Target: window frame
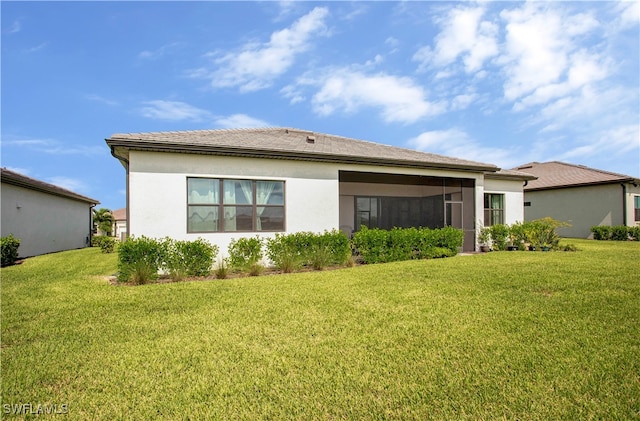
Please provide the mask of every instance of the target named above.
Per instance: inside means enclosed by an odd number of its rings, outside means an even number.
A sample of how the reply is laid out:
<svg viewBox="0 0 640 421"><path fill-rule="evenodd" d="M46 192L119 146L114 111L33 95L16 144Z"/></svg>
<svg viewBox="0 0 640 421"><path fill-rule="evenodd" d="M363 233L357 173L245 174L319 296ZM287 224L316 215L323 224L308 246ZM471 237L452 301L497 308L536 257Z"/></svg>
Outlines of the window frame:
<svg viewBox="0 0 640 421"><path fill-rule="evenodd" d="M187 176L186 181L186 230L188 234L233 233L238 232L286 232L286 180L234 178ZM190 203L189 180L198 179L213 180L218 186L218 198L216 203ZM218 216L216 230L191 230L190 225L189 216L191 207L207 207L216 208ZM227 203L225 200L225 181L230 182L240 182L247 181L251 183L251 194L250 203ZM226 227L225 210L233 208L238 211L241 208L251 208L251 229L229 229ZM280 183L282 192L282 204L257 203L257 187L260 182ZM258 229L259 224L258 220L267 209L281 209L282 215L282 223L281 228L275 229ZM258 208L263 208L262 212L258 215Z"/></svg>
<svg viewBox="0 0 640 421"><path fill-rule="evenodd" d="M497 225L505 223L505 193L489 193L485 192L483 200L484 226L490 226ZM501 207L495 208L492 207L493 203L492 196L496 196L500 197L500 203ZM495 219L496 212L499 216L500 221L496 221ZM486 207L487 203L489 204L489 207ZM487 220L487 215L489 216L489 220Z"/></svg>
<svg viewBox="0 0 640 421"><path fill-rule="evenodd" d="M634 221L636 222L640 222L640 195L634 195Z"/></svg>

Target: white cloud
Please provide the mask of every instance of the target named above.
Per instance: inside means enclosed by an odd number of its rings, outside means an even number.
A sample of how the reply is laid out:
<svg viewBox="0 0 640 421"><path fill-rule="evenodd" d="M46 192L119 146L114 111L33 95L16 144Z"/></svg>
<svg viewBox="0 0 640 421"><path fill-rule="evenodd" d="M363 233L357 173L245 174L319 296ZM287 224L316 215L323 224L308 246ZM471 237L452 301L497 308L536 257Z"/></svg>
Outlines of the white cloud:
<svg viewBox="0 0 640 421"><path fill-rule="evenodd" d="M156 60L164 56L168 52L180 45L178 42L172 42L174 43L169 43L162 46L154 50L147 50L141 51L138 55L138 59L149 60Z"/></svg>
<svg viewBox="0 0 640 421"><path fill-rule="evenodd" d="M154 100L143 102L146 106L140 109L142 116L153 119L172 121L192 121L197 122L212 118L211 112L190 105L186 103L178 101Z"/></svg>
<svg viewBox="0 0 640 421"><path fill-rule="evenodd" d="M239 51L231 51L216 59L215 63L218 67L213 73L201 68L193 72L191 76L211 78L211 83L214 88L231 88L238 87L241 92L250 92L266 88L272 84L274 79L286 72L294 63L297 56L310 48L310 40L313 35L325 33L325 20L328 15L328 9L323 7L316 7L310 12L293 23L290 27L272 33L269 41L265 43L248 43Z"/></svg>
<svg viewBox="0 0 640 421"><path fill-rule="evenodd" d="M481 20L486 10L482 7L457 7L450 10L447 16L437 21L443 29L435 38L435 47L425 46L418 50L413 57L414 61L420 62L420 69L431 67L445 67L455 62L461 56L466 73L472 73L480 70L486 60L498 54L498 46L497 42L498 26L490 21Z"/></svg>
<svg viewBox="0 0 640 421"><path fill-rule="evenodd" d="M607 129L591 139L587 139L558 156L557 160L574 160L577 158L585 158L604 155L609 156L621 156L634 151L637 155L640 151L640 125L634 124Z"/></svg>
<svg viewBox="0 0 640 421"><path fill-rule="evenodd" d="M117 101L97 95L93 94L89 94L84 97L88 100L89 100L105 104L111 106L116 106L120 104Z"/></svg>
<svg viewBox="0 0 640 421"><path fill-rule="evenodd" d="M55 176L53 177L48 177L45 181L49 183L72 191L77 192L88 191L88 186L84 181L74 178L62 176Z"/></svg>
<svg viewBox="0 0 640 421"><path fill-rule="evenodd" d="M615 8L619 15L618 21L613 24L617 27L624 29L640 24L640 2L636 1L631 1L623 0L618 2Z"/></svg>
<svg viewBox="0 0 640 421"><path fill-rule="evenodd" d="M4 168L5 168L11 171L27 176L31 173L31 170L26 168L20 167L5 166Z"/></svg>
<svg viewBox="0 0 640 421"><path fill-rule="evenodd" d="M21 22L17 20L16 20L9 26L8 26L4 33L11 34L17 33L21 31Z"/></svg>
<svg viewBox="0 0 640 421"><path fill-rule="evenodd" d="M4 147L12 147L25 148L34 152L56 155L78 155L91 156L102 155L105 151L104 147L98 146L93 146L65 143L54 139L28 138L10 138L6 140L4 138L1 145Z"/></svg>
<svg viewBox="0 0 640 421"><path fill-rule="evenodd" d="M504 85L504 95L506 100L515 101L533 94L540 97L516 105L524 109L529 101L535 104L545 102L545 97L554 96L561 96L573 89L578 89L588 83L602 78L606 73L606 69L598 54L585 50L580 51L578 36L585 35L598 27L598 23L589 13L570 14L559 8L551 7L544 3L529 2L517 10L502 10L501 17L506 23L505 50L498 61L502 64L506 79ZM588 74L580 72L586 62L592 67ZM568 76L574 75L573 80L568 80Z"/></svg>
<svg viewBox="0 0 640 421"><path fill-rule="evenodd" d="M427 94L423 88L410 78L390 75L384 73L368 74L359 69L352 68L326 69L321 73L308 74L298 80L296 85L288 87L282 92L294 102L298 102L305 97L302 92L305 87L311 86L318 89L311 97L311 103L315 112L323 117L337 113L355 113L367 108L373 108L378 110L383 120L388 122L411 123L423 118L433 116L444 112L446 106L439 102L431 102L427 100Z"/></svg>
<svg viewBox="0 0 640 421"><path fill-rule="evenodd" d="M423 132L418 136L409 140L408 143L409 147L422 151L441 154L475 161L495 164L503 168L509 168L519 164L522 158L518 157L515 150L490 147L485 147L463 130L456 128Z"/></svg>
<svg viewBox="0 0 640 421"><path fill-rule="evenodd" d="M255 128L268 127L271 125L266 122L262 120L251 117L244 114L233 114L233 115L222 117L217 117L214 121L216 125L226 128Z"/></svg>

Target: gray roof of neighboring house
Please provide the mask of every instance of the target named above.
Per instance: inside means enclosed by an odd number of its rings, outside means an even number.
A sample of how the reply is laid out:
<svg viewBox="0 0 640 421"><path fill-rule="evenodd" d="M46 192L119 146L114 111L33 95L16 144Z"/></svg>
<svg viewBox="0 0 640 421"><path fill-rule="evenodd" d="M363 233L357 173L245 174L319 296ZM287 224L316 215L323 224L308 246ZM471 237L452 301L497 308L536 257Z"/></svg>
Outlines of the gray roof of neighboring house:
<svg viewBox="0 0 640 421"><path fill-rule="evenodd" d="M94 205L101 203L98 200L87 197L55 185L31 178L5 168L1 168L1 182L37 191L84 202Z"/></svg>
<svg viewBox="0 0 640 421"><path fill-rule="evenodd" d="M114 156L124 162L128 160L128 150L159 151L267 158L276 158L342 163L366 164L421 168L452 169L470 171L497 172L499 168L494 165L433 154L366 141L291 128L260 128L258 129L230 129L144 133L114 134L106 140Z"/></svg>
<svg viewBox="0 0 640 421"><path fill-rule="evenodd" d="M592 168L581 165L577 165L556 161L542 163L534 162L518 166L513 170L524 171L538 177L537 179L528 183L523 190L527 191L542 190L571 187L628 182L640 183L638 179L630 176Z"/></svg>
<svg viewBox="0 0 640 421"><path fill-rule="evenodd" d="M536 176L526 172L513 170L500 169L500 171L493 173L486 173L485 176L486 178L497 179L516 179L526 181L536 180Z"/></svg>

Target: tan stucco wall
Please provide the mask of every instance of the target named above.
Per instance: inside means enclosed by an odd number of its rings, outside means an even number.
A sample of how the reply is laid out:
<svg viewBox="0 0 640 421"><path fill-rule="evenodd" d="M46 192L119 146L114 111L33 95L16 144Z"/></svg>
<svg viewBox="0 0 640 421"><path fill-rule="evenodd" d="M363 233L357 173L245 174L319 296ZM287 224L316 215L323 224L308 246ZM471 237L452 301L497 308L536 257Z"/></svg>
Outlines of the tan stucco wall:
<svg viewBox="0 0 640 421"><path fill-rule="evenodd" d="M22 241L18 250L20 257L27 257L66 250L82 248L87 246L90 233L90 219L91 207L87 203L8 184L2 182L1 189L1 236L12 234Z"/></svg>
<svg viewBox="0 0 640 421"><path fill-rule="evenodd" d="M619 184L576 187L560 189L525 192L525 202L531 202L531 206L524 207L525 219L528 221L549 216L557 220L569 223L573 226L559 229L559 234L564 237L591 238L591 227L597 225L607 225L612 226L625 224L623 217L623 187ZM627 220L633 217L633 203L628 205Z"/></svg>

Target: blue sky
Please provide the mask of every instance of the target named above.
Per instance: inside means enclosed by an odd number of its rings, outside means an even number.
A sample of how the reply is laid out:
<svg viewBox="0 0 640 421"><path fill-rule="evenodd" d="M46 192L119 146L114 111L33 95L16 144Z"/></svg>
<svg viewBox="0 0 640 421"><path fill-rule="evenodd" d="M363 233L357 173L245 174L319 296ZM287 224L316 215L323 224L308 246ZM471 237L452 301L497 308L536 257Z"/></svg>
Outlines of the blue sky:
<svg viewBox="0 0 640 421"><path fill-rule="evenodd" d="M640 3L636 2L68 2L2 2L2 147L2 166L100 200L105 208L125 207L125 172L103 141L113 133L277 126L300 128L496 164L506 169L532 161L559 160L640 177Z"/></svg>

